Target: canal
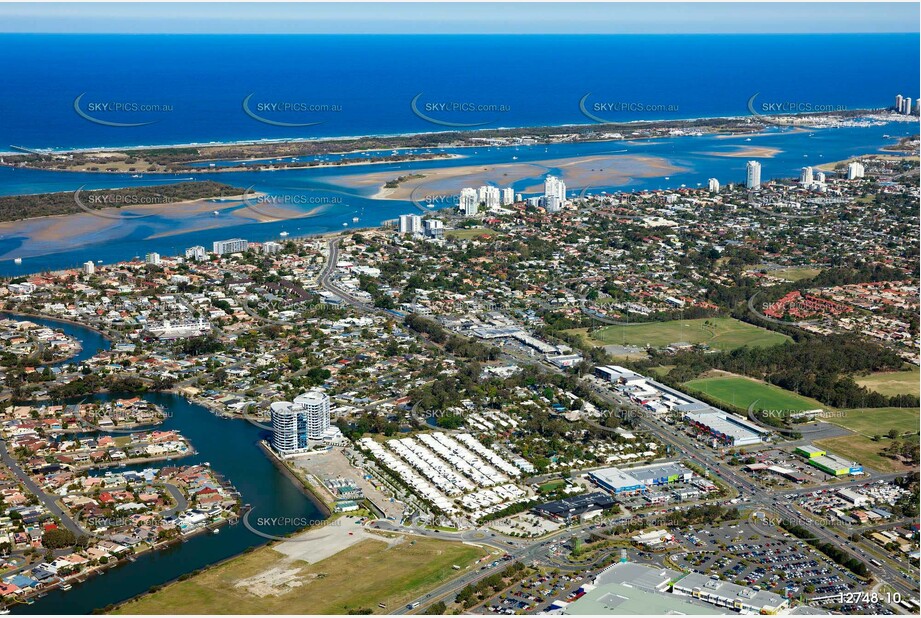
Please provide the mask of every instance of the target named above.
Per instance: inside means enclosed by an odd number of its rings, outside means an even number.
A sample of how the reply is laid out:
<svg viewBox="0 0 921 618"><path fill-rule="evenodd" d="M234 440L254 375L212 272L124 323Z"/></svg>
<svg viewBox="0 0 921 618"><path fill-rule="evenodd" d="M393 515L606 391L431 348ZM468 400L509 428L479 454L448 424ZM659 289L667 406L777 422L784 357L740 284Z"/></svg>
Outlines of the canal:
<svg viewBox="0 0 921 618"><path fill-rule="evenodd" d="M263 518L276 518L300 522L322 520L325 516L312 501L280 471L259 447L258 442L267 435L265 431L244 421L219 417L203 407L172 393L151 393L143 395L145 399L164 408L170 415L160 427L180 431L197 450L197 455L135 468L186 465L205 462L239 491L243 502L253 505L251 522ZM220 534L200 534L164 550L148 553L74 586L70 591L53 590L32 605L16 605L11 608L15 614L86 614L110 604L120 602L188 573L234 556L250 548L264 544L266 540L239 523L220 528ZM84 341L84 350L88 349L90 336L102 337L94 331L71 324L62 324L69 328L68 333ZM277 526L259 529L269 534L283 535L294 531L295 527ZM103 400L134 395L101 394L84 400ZM63 323L30 319L56 326Z"/></svg>
<svg viewBox="0 0 921 618"><path fill-rule="evenodd" d="M51 366L69 364L79 364L95 355L100 351L110 350L111 343L103 334L95 330L62 320L34 317L29 315L7 312L0 312L0 319L13 319L33 322L64 333L69 336L80 341L82 348L78 354L71 358L49 364Z"/></svg>

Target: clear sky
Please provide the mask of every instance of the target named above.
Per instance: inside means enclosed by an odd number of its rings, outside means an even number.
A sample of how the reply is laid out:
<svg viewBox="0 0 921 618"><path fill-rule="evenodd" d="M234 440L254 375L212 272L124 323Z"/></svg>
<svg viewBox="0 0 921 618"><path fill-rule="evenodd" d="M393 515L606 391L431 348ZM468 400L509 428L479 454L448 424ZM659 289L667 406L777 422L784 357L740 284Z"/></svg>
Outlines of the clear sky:
<svg viewBox="0 0 921 618"><path fill-rule="evenodd" d="M730 2L726 3L448 3L429 2L411 3L110 3L0 3L0 32L117 33L340 33L420 34L685 33L842 33L919 32L920 11L918 2L892 3L865 2L767 3Z"/></svg>

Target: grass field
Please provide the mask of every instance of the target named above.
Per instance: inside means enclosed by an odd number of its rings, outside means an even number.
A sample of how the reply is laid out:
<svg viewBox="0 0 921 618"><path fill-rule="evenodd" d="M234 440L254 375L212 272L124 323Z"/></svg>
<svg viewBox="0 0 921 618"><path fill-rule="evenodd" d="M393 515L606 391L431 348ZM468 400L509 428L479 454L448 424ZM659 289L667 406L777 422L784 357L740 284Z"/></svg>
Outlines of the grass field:
<svg viewBox="0 0 921 618"><path fill-rule="evenodd" d="M456 574L451 565L465 566L486 553L483 549L463 544L429 539L405 540L391 547L383 541L366 540L312 565L300 561L286 562L282 554L270 548L261 548L181 582L177 582L118 608L116 614L346 614L350 610L369 609L379 614L395 610ZM248 583L260 578L276 584L285 579L293 582L275 594L257 595L257 587ZM385 603L386 609L379 608L378 603Z"/></svg>
<svg viewBox="0 0 921 618"><path fill-rule="evenodd" d="M491 237L499 234L496 231L488 228L472 228L470 229L465 229L451 230L444 232L447 237L463 240L467 240L479 237L484 235Z"/></svg>
<svg viewBox="0 0 921 618"><path fill-rule="evenodd" d="M727 404L746 409L755 401L757 409L780 410L804 410L825 409L824 405L815 400L798 395L773 385L738 376L720 376L703 378L689 381L683 385L693 391L701 392Z"/></svg>
<svg viewBox="0 0 921 618"><path fill-rule="evenodd" d="M825 449L848 460L852 460L881 472L899 472L909 469L906 465L878 454L890 443L889 439L877 442L858 434L854 435L844 436L815 441L816 445Z"/></svg>
<svg viewBox="0 0 921 618"><path fill-rule="evenodd" d="M708 318L707 319L677 320L665 322L643 323L620 326L613 325L602 328L592 333L591 338L595 344L614 344L661 347L680 342L695 344L706 344L715 349L722 350L730 350L745 346L756 347L768 347L780 344L790 339L786 336L731 318Z"/></svg>
<svg viewBox="0 0 921 618"><path fill-rule="evenodd" d="M832 417L826 420L849 429L865 436L884 435L891 429L895 429L901 432L917 432L921 421L921 412L916 408L899 408L888 407L884 408L856 409L842 411L846 416L842 418Z"/></svg>
<svg viewBox="0 0 921 618"><path fill-rule="evenodd" d="M921 388L918 383L921 379L921 374L918 367L914 366L906 371L873 373L866 376L856 377L855 380L859 385L887 396L906 394L910 395L921 396Z"/></svg>
<svg viewBox="0 0 921 618"><path fill-rule="evenodd" d="M769 274L792 282L813 278L821 272L821 269L809 268L789 268L769 272Z"/></svg>

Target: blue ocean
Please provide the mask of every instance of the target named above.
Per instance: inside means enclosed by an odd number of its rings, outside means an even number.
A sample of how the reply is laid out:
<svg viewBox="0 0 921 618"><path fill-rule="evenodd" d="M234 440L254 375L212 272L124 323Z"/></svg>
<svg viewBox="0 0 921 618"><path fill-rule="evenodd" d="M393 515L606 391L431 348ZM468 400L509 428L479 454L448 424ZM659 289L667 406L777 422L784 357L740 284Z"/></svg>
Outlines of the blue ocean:
<svg viewBox="0 0 921 618"><path fill-rule="evenodd" d="M512 127L748 115L751 103L760 112L890 107L897 93L916 98L919 88L918 35L807 35L419 36L1 35L7 88L0 100L0 149L68 149L380 135ZM0 274L9 275L77 265L89 259L111 262L155 250L166 254L233 235L261 241L285 231L294 235L342 229L343 225L374 225L408 211L410 204L370 199L371 191L332 186L327 169L202 175L209 178L270 193L307 189L332 191L341 197L311 217L290 222L254 224L168 235L169 220L148 219L127 229L75 235L70 244L50 250L29 246L28 238L0 233ZM461 165L534 161L615 151L667 158L684 170L666 177L629 179L606 188L635 189L693 186L713 175L724 182L741 181L744 159L711 156L726 144L707 136L644 141L465 150ZM883 127L827 129L808 134L772 133L752 138L751 146L778 148L781 152L764 163L764 177L790 176L802 166L875 151L902 135L917 133L917 124L901 123ZM128 186L143 181L125 175L46 172L0 167L0 195ZM336 175L406 170L406 164L336 168ZM414 170L445 163L412 164ZM158 176L156 183L176 180Z"/></svg>

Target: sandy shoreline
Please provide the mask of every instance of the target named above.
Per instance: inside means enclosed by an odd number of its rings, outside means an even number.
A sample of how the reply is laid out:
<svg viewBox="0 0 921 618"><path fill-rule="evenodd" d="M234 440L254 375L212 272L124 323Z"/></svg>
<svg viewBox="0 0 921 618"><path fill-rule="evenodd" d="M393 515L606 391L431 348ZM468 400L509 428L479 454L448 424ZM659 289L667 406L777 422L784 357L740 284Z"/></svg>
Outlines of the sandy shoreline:
<svg viewBox="0 0 921 618"><path fill-rule="evenodd" d="M777 155L783 152L781 149L772 147L744 146L735 146L736 149L731 151L714 151L700 152L696 154L699 154L720 157L739 158L773 158Z"/></svg>
<svg viewBox="0 0 921 618"><path fill-rule="evenodd" d="M382 185L395 178L393 172L327 177L329 182L356 189L378 188L371 198L382 200L424 201L429 197L457 194L461 188L468 186L478 186L491 183L501 187L520 181L553 173L560 175L570 188L586 188L596 186L616 186L626 184L633 178L646 178L662 176L688 171L665 158L642 155L589 155L580 157L559 158L523 163L509 163L490 165L472 165L422 169L423 178L408 179L395 188L386 188ZM542 191L542 181L537 181L520 192L529 193Z"/></svg>
<svg viewBox="0 0 921 618"><path fill-rule="evenodd" d="M124 226L148 217L170 215L180 220L212 212L218 212L231 208L235 208L243 204L243 195L237 195L181 201L162 204L148 204L119 208L105 208L87 212L52 215L12 221L0 222L0 236L24 236L34 242L59 242L65 239L90 234L97 234L109 228ZM262 197L263 193L254 192L246 195L247 199L256 199Z"/></svg>

